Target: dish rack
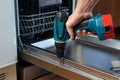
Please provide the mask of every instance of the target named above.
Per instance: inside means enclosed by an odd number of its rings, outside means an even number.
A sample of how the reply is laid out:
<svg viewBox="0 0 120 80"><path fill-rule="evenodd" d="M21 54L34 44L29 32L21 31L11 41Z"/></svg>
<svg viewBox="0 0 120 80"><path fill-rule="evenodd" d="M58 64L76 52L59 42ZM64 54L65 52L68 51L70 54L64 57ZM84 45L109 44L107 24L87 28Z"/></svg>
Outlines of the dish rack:
<svg viewBox="0 0 120 80"><path fill-rule="evenodd" d="M53 37L53 30L54 22L54 18L56 14L56 12L60 10L69 11L69 9L64 7L60 7L62 6L60 3L59 5L55 5L51 6L52 5L48 6L42 7L39 8L39 12L38 14L34 14L26 15L27 14L23 15L24 14L20 15L19 16L19 34L20 32L19 37L19 39L22 45L23 42L24 43L29 43L33 42L31 43L38 41L46 39Z"/></svg>
<svg viewBox="0 0 120 80"><path fill-rule="evenodd" d="M39 10L39 14L24 15L20 15L19 18L20 32L20 36L33 36L35 34L39 34L37 33L42 34L45 32L50 31L48 30L53 30L54 21L53 23L54 19L54 18L56 14L56 12L60 10L61 9L67 11L69 10L66 8L61 8L61 5L56 5L58 6L51 6L43 7L40 9Z"/></svg>
<svg viewBox="0 0 120 80"><path fill-rule="evenodd" d="M55 23L53 23L55 15L58 10L59 9L54 9L54 7L50 8L40 9L39 14L25 15L21 15L19 16L20 20L19 19L20 23L19 21L20 25L20 36L34 36L36 34L42 34L47 31L52 30L53 30L53 24Z"/></svg>

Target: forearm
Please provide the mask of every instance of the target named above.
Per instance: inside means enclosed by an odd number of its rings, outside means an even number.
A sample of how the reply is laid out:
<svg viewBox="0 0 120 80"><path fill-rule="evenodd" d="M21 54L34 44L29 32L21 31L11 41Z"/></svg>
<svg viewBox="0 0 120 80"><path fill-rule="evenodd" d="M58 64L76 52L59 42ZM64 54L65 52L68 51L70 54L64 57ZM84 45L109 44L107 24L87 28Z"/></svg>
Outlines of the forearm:
<svg viewBox="0 0 120 80"><path fill-rule="evenodd" d="M99 0L77 0L77 4L75 10L75 12L80 13L84 13L92 11L92 10L96 4Z"/></svg>

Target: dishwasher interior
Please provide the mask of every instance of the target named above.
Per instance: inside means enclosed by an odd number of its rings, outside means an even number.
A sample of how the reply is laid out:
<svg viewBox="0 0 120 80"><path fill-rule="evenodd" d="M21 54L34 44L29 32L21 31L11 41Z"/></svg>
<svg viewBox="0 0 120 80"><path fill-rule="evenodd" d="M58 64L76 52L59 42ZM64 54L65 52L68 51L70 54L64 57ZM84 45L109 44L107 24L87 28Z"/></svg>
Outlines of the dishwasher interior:
<svg viewBox="0 0 120 80"><path fill-rule="evenodd" d="M24 1L22 0L18 0L18 20L19 18L18 23L18 48L21 49L26 48L24 47L25 45L36 46L38 44L39 46L39 43L36 42L40 42L40 47L41 48L46 49L47 45L52 46L54 45L53 34L54 18L56 14L57 11L62 10L63 10L69 13L69 15L72 11L72 0L33 0L35 1L31 0ZM46 44L46 40L47 41L49 41L49 39L52 39L52 41L50 40L49 44ZM41 42L42 42L45 41L45 43L42 43L41 45Z"/></svg>
<svg viewBox="0 0 120 80"><path fill-rule="evenodd" d="M57 11L58 11L61 9L66 11L70 14L72 12L73 4L74 0L28 0L18 0L18 47L20 58L35 65L39 66L46 69L47 70L52 72L69 79L69 78L73 78L70 74L68 75L66 75L58 71L51 69L47 66L44 65L50 65L51 67L55 66L62 71L62 69L77 75L79 74L83 76L84 77L88 77L84 79L86 80L91 80L95 79L102 80L108 79L108 80L112 79L114 80L118 80L120 76L119 70L116 72L112 70L112 66L111 61L115 60L119 60L120 58L119 50L114 50L114 48L111 48L107 46L104 46L108 43L99 41L96 37L94 38L96 39L92 40L99 43L103 45L101 45L95 44L97 43L92 43L79 39L79 38L74 41L68 41L66 46L65 55L65 65L62 65L62 67L59 63L59 59L56 56L56 52L54 44L53 33L53 25L54 17ZM89 36L85 37L83 37L81 38L86 40ZM42 64L42 59L44 63L48 61L48 64ZM33 62L36 61L41 62L41 63ZM47 58L43 56L47 56L49 58ZM41 60L38 59L41 58ZM78 75L77 78L79 78ZM77 80L79 79L74 79Z"/></svg>
<svg viewBox="0 0 120 80"><path fill-rule="evenodd" d="M35 1L29 0L26 1L18 0L19 2L19 21L20 37L23 43L30 43L38 41L44 39L53 37L53 23L54 17L57 11L60 10L63 5L65 6L69 6L72 4L67 4L67 5L63 3L67 3L69 1L65 0L51 0L53 1L47 0L33 0ZM67 11L68 11L67 7L66 9L63 9ZM70 12L70 7L69 10Z"/></svg>

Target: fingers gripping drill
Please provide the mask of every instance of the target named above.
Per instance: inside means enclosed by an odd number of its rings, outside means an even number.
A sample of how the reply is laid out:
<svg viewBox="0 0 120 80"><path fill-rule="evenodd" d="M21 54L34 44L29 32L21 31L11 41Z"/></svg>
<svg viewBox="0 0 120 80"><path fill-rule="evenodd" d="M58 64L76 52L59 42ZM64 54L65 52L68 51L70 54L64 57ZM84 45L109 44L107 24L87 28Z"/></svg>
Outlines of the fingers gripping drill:
<svg viewBox="0 0 120 80"><path fill-rule="evenodd" d="M75 29L73 29L75 34L77 33L75 32L79 29L80 30L88 30L92 32L96 32L97 36L98 36L99 40L104 40L108 39L113 38L115 37L113 24L112 22L112 18L110 14L104 15L97 14L97 16L92 17L86 20L84 20L80 23L73 28ZM61 11L57 12L57 13L54 20L54 37L56 49L57 57L60 58L60 63L64 63L62 62L64 58L65 43L70 37L67 32L65 24L68 17L68 16L67 12L63 11Z"/></svg>

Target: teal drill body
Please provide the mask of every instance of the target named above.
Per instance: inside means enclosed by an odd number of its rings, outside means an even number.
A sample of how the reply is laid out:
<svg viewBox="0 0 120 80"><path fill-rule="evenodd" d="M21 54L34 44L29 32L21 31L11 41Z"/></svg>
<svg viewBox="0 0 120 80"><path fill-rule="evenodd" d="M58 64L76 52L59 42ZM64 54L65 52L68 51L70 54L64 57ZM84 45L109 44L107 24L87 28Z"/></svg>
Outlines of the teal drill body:
<svg viewBox="0 0 120 80"><path fill-rule="evenodd" d="M87 20L85 20L79 24L75 26L74 30L74 34L76 34L76 31L79 30L88 30L94 32L96 32L98 36L98 37L100 40L104 40L105 38L104 39L104 34L106 31L102 24L101 17L101 16L99 13L97 16L90 18ZM70 38L67 32L65 24L68 17L67 13L65 12L59 12L61 13L57 13L54 21L54 40L58 42L64 42Z"/></svg>

